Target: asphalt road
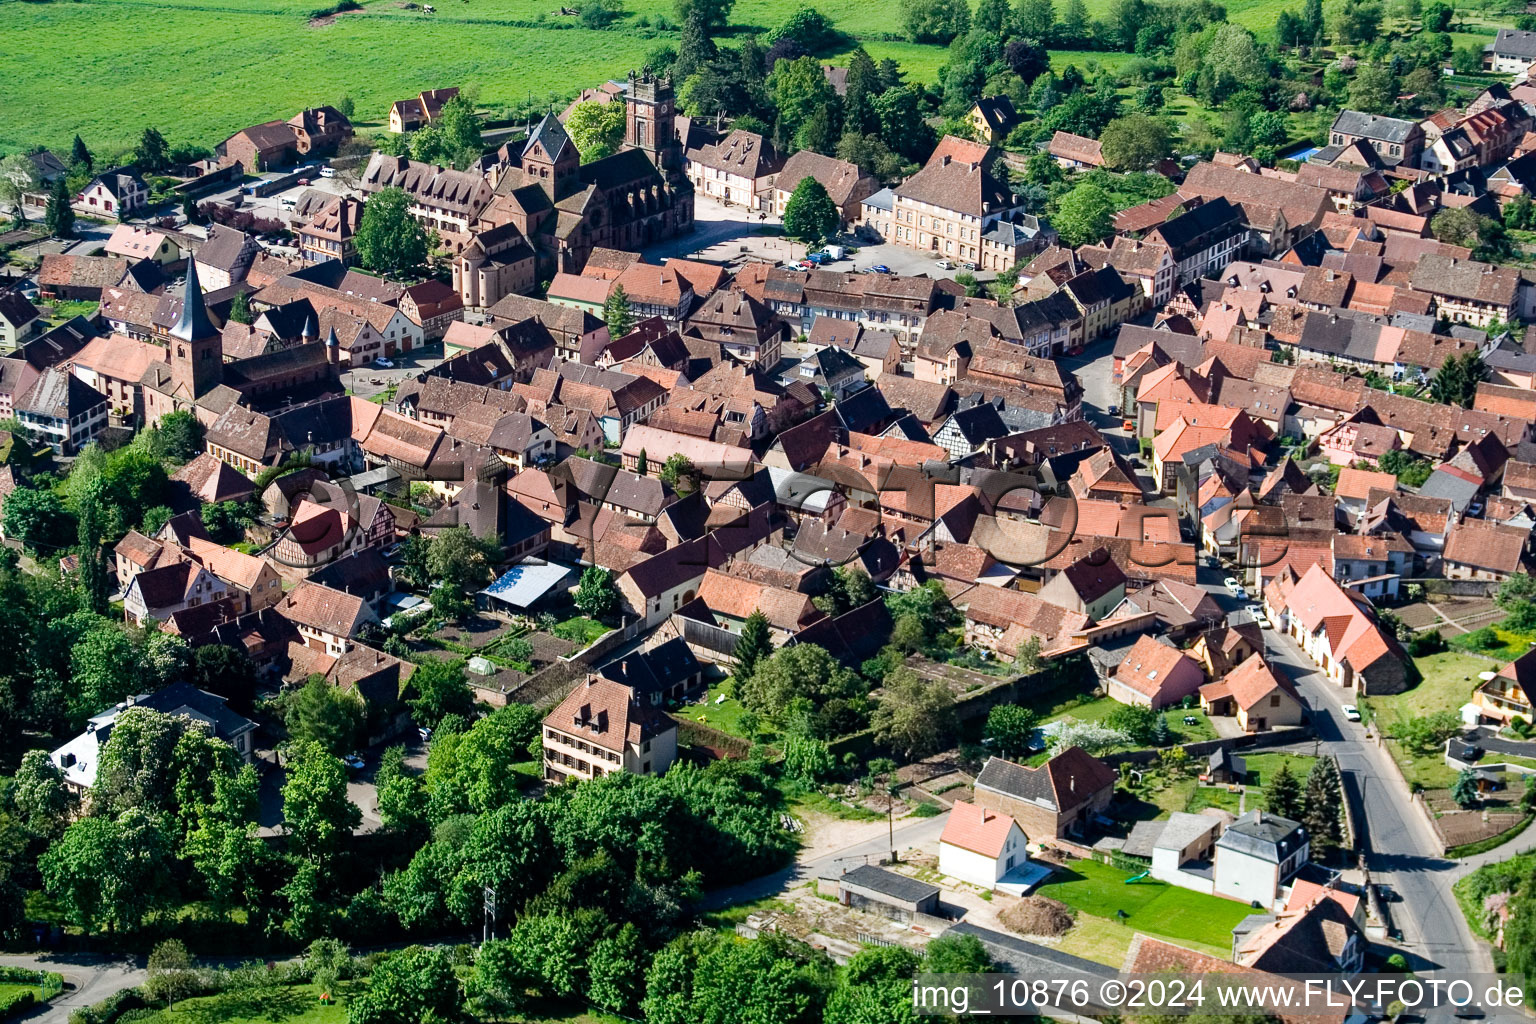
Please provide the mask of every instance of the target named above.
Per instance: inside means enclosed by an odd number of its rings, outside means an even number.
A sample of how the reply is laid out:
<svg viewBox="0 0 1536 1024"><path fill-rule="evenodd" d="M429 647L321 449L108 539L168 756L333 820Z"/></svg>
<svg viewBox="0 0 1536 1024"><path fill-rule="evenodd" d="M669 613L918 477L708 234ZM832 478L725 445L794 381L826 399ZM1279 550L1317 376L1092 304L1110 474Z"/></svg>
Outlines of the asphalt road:
<svg viewBox="0 0 1536 1024"><path fill-rule="evenodd" d="M66 1024L72 1010L100 1001L120 990L143 984L146 974L141 962L133 958L82 953L44 954L30 956L0 955L0 965L60 973L65 979L65 989L61 996L48 1004L36 1007L30 1013L11 1019L32 1024Z"/></svg>

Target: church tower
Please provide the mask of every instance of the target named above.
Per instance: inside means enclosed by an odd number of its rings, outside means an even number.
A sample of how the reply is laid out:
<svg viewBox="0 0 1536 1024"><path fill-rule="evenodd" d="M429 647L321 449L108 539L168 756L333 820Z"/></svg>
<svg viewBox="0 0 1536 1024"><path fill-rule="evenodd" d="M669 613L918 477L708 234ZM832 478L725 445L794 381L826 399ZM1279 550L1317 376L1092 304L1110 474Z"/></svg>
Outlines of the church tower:
<svg viewBox="0 0 1536 1024"><path fill-rule="evenodd" d="M682 173L682 146L676 136L674 95L670 79L655 77L648 66L638 75L632 71L629 77L629 88L625 94L626 110L626 125L624 149L637 149L646 153L657 168L670 179Z"/></svg>
<svg viewBox="0 0 1536 1024"><path fill-rule="evenodd" d="M556 202L575 191L580 161L580 156L564 127L553 114L547 114L530 132L521 156L521 165L525 178L535 181L544 189L552 202Z"/></svg>
<svg viewBox="0 0 1536 1024"><path fill-rule="evenodd" d="M180 319L170 331L172 392L178 400L193 401L219 384L222 376L222 336L209 317L198 279L195 260L188 259Z"/></svg>

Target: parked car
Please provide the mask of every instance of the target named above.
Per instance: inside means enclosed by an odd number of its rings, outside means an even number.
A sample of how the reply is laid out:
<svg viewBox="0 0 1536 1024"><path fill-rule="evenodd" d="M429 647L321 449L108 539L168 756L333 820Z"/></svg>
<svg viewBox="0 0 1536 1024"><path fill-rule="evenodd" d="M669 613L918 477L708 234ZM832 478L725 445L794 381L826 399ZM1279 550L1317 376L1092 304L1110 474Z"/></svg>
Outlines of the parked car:
<svg viewBox="0 0 1536 1024"><path fill-rule="evenodd" d="M1117 404L1113 404L1108 407L1107 412L1108 415L1113 418L1119 415L1119 408Z"/></svg>
<svg viewBox="0 0 1536 1024"><path fill-rule="evenodd" d="M937 266L939 269L946 270L952 269L954 265L952 262L946 259L942 259L937 262Z"/></svg>
<svg viewBox="0 0 1536 1024"><path fill-rule="evenodd" d="M1236 578L1228 576L1224 579L1223 584L1229 591L1235 593L1243 588L1240 583Z"/></svg>
<svg viewBox="0 0 1536 1024"><path fill-rule="evenodd" d="M874 273L888 274L892 273L891 269L887 266L883 264L877 264L870 268Z"/></svg>
<svg viewBox="0 0 1536 1024"><path fill-rule="evenodd" d="M355 754L349 754L344 757L343 760L349 771L354 773L362 771L366 767L366 763L362 758Z"/></svg>
<svg viewBox="0 0 1536 1024"><path fill-rule="evenodd" d="M418 729L418 734L423 743L429 743L433 734L433 730L429 728L423 727Z"/></svg>
<svg viewBox="0 0 1536 1024"><path fill-rule="evenodd" d="M308 177L298 179L297 184L301 186L308 186L311 184L311 180Z"/></svg>
<svg viewBox="0 0 1536 1024"><path fill-rule="evenodd" d="M1273 625L1266 615L1261 614L1256 617L1255 621L1262 630L1268 630L1273 628Z"/></svg>
<svg viewBox="0 0 1536 1024"><path fill-rule="evenodd" d="M977 270L977 264L970 262L964 262L960 264L959 263L960 269L973 272Z"/></svg>
<svg viewBox="0 0 1536 1024"><path fill-rule="evenodd" d="M1465 761L1474 761L1478 759L1482 752L1479 747L1463 744L1459 749L1457 755L1460 760Z"/></svg>
<svg viewBox="0 0 1536 1024"><path fill-rule="evenodd" d="M1356 722L1361 721L1361 715L1358 708L1354 705L1350 704L1346 704L1340 707L1347 721Z"/></svg>
<svg viewBox="0 0 1536 1024"><path fill-rule="evenodd" d="M394 368L394 363L390 360L382 357L375 360L375 365L385 369L390 369Z"/></svg>
<svg viewBox="0 0 1536 1024"><path fill-rule="evenodd" d="M335 177L336 173L335 169L330 166L322 166L318 172L320 177L325 178L331 178Z"/></svg>

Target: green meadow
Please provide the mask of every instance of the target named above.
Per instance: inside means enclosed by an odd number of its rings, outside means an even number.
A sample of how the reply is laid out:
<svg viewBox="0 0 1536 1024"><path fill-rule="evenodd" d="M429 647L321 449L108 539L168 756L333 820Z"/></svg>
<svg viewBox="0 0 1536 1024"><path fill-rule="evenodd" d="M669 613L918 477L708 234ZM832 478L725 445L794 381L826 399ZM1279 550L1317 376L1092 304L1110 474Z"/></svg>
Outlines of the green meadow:
<svg viewBox="0 0 1536 1024"><path fill-rule="evenodd" d="M390 102L428 88L457 84L478 86L482 107L495 112L529 103L561 104L578 90L640 66L649 51L676 40L675 30L656 25L675 18L672 0L627 0L628 16L608 31L583 30L573 17L559 15L560 0L436 0L437 14L406 9L402 0L365 0L364 9L312 25L309 12L327 0L0 0L6 43L0 50L0 80L6 85L0 106L0 152L39 144L65 148L76 131L101 152L131 145L146 126L157 127L174 144L211 145L244 126L350 95L360 124L380 123ZM820 0L815 5L877 59L893 58L916 80L932 81L947 59L946 48L902 42L897 0ZM802 0L738 0L732 17L735 34L770 28ZM1228 0L1228 17L1266 37L1280 11L1302 0ZM1056 50L1051 63L1115 67L1130 58L1127 54ZM1112 0L1088 0L1093 16L1105 14ZM1466 28L1491 34L1492 26L1475 21Z"/></svg>

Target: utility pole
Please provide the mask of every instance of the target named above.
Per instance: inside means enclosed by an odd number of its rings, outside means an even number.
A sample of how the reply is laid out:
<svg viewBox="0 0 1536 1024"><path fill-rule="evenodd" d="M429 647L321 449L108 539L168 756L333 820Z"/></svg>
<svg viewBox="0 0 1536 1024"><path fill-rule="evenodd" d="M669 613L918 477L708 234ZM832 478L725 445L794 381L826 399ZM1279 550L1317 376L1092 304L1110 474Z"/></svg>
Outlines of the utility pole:
<svg viewBox="0 0 1536 1024"><path fill-rule="evenodd" d="M495 889L488 885L483 889L484 907L483 943L490 941L494 936L494 931L497 907Z"/></svg>
<svg viewBox="0 0 1536 1024"><path fill-rule="evenodd" d="M893 818L893 808L896 786L888 774L886 778L888 819L888 843L890 850L890 863L894 866L898 861L897 855L894 845Z"/></svg>

